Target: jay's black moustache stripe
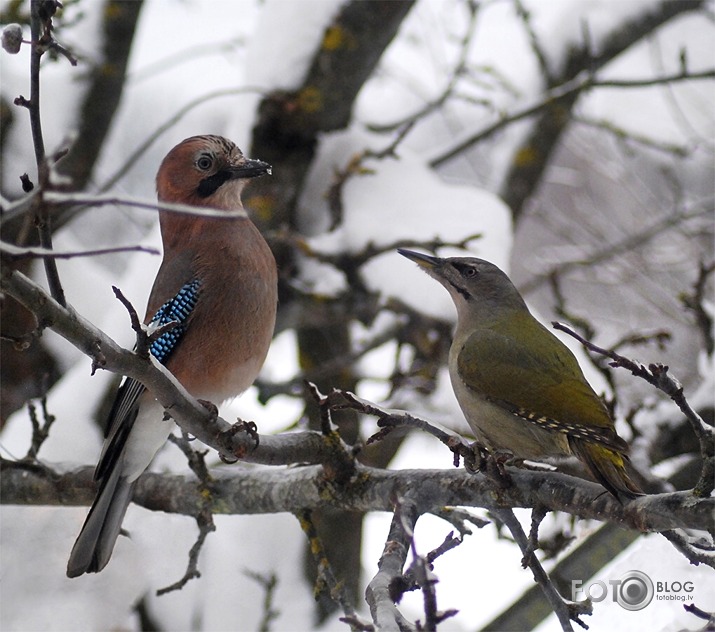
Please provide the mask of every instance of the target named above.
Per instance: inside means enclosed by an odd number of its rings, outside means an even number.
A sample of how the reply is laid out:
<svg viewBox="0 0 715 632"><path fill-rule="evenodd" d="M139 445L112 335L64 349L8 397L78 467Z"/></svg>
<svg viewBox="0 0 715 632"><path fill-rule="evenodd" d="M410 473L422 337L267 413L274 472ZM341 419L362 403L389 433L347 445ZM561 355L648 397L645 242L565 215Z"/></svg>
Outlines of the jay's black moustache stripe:
<svg viewBox="0 0 715 632"><path fill-rule="evenodd" d="M204 198L210 197L212 195L226 182L232 178L232 174L226 170L222 170L201 180L197 190L199 197Z"/></svg>

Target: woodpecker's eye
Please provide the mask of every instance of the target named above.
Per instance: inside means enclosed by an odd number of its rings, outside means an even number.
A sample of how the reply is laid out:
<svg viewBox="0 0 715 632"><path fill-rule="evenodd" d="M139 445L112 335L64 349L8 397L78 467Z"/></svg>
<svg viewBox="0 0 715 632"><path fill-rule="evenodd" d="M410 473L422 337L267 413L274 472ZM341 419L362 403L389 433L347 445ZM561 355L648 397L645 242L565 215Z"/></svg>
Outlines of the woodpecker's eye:
<svg viewBox="0 0 715 632"><path fill-rule="evenodd" d="M211 156L207 154L203 154L196 160L196 165L199 169L203 171L207 171L211 168L213 164L213 160Z"/></svg>

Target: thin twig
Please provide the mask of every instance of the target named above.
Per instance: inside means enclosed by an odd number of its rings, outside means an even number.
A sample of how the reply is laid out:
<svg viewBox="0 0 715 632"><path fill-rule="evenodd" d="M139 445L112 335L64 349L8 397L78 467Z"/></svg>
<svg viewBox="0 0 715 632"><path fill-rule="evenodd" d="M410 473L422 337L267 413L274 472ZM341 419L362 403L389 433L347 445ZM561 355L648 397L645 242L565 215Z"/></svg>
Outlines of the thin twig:
<svg viewBox="0 0 715 632"><path fill-rule="evenodd" d="M522 567L526 568L539 546L538 532L540 524L546 516L548 512L543 506L536 506L532 508L531 526L528 538L528 546L526 551L522 560Z"/></svg>
<svg viewBox="0 0 715 632"><path fill-rule="evenodd" d="M435 516L439 517L453 525L458 531L462 538L466 535L471 535L472 532L467 525L468 522L480 529L490 524L490 521L474 514L466 509L453 507L443 507L431 512Z"/></svg>
<svg viewBox="0 0 715 632"><path fill-rule="evenodd" d="M686 536L684 532L673 530L665 530L660 533L664 537L695 566L702 564L715 568L715 549L712 542L698 541L694 541Z"/></svg>
<svg viewBox="0 0 715 632"><path fill-rule="evenodd" d="M182 50L174 52L167 56L159 59L131 73L128 77L129 81L135 84L150 78L154 75L166 73L171 68L187 62L193 62L200 57L216 55L221 52L231 52L240 46L245 45L245 38L241 36L230 38L221 42L210 41L209 43L188 47Z"/></svg>
<svg viewBox="0 0 715 632"><path fill-rule="evenodd" d="M14 200L9 200L0 194L0 225L4 224L7 220L21 215L27 212L34 202L34 198L39 195L39 190L31 183L27 174L23 174L20 179L25 178L24 182L28 182L25 186L31 187L24 196Z"/></svg>
<svg viewBox="0 0 715 632"><path fill-rule="evenodd" d="M87 205L97 207L109 205L126 206L154 211L158 210L201 217L217 217L226 218L247 216L246 211L230 211L180 204L175 204L163 202L149 201L145 199L98 194L97 195L80 193L64 193L52 191L44 194L45 200L57 206Z"/></svg>
<svg viewBox="0 0 715 632"><path fill-rule="evenodd" d="M136 245L132 246L123 246L102 248L83 251L60 251L37 247L21 247L5 242L0 242L0 254L6 259L16 261L27 259L44 259L48 258L61 259L67 259L81 257L91 257L109 254L128 252L140 252L157 255L161 252L155 248Z"/></svg>
<svg viewBox="0 0 715 632"><path fill-rule="evenodd" d="M682 158L686 157L691 152L688 148L684 146L659 140L645 136L618 126L614 123L606 119L597 119L591 118L581 115L573 115L572 121L584 126L598 129L607 132L615 137L618 141L626 141L640 145Z"/></svg>
<svg viewBox="0 0 715 632"><path fill-rule="evenodd" d="M712 214L712 200L705 200L684 210L678 210L657 220L651 225L635 234L627 236L622 240L608 245L601 249L578 258L563 262L535 276L528 281L520 285L519 289L522 294L527 294L534 291L552 279L555 274L561 275L566 272L579 267L590 267L624 253L629 253L642 246L672 227L680 225L690 220L708 217Z"/></svg>
<svg viewBox="0 0 715 632"><path fill-rule="evenodd" d="M315 589L316 595L324 591L339 605L345 616L345 622L349 623L354 631L369 629L364 626L367 624L361 623L347 592L345 582L337 580L328 559L323 545L312 518L312 512L308 509L295 514L309 542L309 549L313 555L318 570Z"/></svg>
<svg viewBox="0 0 715 632"><path fill-rule="evenodd" d="M31 48L30 83L30 99L28 107L35 157L39 180L44 185L48 180L49 168L46 162L45 148L41 122L40 103L40 74L41 58L46 49L44 45L52 41L51 30L52 26L51 15L47 16L47 8L42 0L31 0L31 37L33 44ZM36 213L35 220L39 234L40 244L45 250L52 250L52 233L49 216L45 204L41 202L35 206ZM66 306L66 300L55 261L51 258L44 258L43 262L51 295L61 306Z"/></svg>
<svg viewBox="0 0 715 632"><path fill-rule="evenodd" d="M244 569L243 574L258 583L264 590L263 611L263 615L259 623L258 628L259 632L270 632L272 622L280 616L280 611L273 608L273 604L275 596L275 591L278 584L278 580L277 576L274 572L264 575L249 569Z"/></svg>
<svg viewBox="0 0 715 632"><path fill-rule="evenodd" d="M116 298L120 301L127 311L129 315L132 329L136 335L136 344L135 351L138 356L146 359L149 357L151 345L163 335L179 326L179 322L173 320L157 327L152 327L150 332L142 323L135 308L117 286L111 286Z"/></svg>
<svg viewBox="0 0 715 632"><path fill-rule="evenodd" d="M520 19L528 35L530 46L539 65L540 74L545 80L547 85L551 85L555 79L547 61L547 57L545 51L540 42L532 23L531 14L524 5L522 0L516 0L515 6L517 15Z"/></svg>
<svg viewBox="0 0 715 632"><path fill-rule="evenodd" d="M199 556L208 534L216 530L211 511L201 511L196 518L197 524L199 528L199 533L196 541L189 551L189 559L184 576L176 582L168 586L157 590L156 595L161 596L170 592L182 589L190 580L200 578L201 574L198 569L198 564Z"/></svg>
<svg viewBox="0 0 715 632"><path fill-rule="evenodd" d="M435 587L437 581L428 562L417 552L413 532L410 543L413 559L412 563L407 571L403 576L402 581L406 583L413 582L420 588L423 597L424 625L417 621L418 629L428 632L436 632L438 624L442 617L437 608L437 599ZM453 610L451 614L457 614Z"/></svg>
<svg viewBox="0 0 715 632"><path fill-rule="evenodd" d="M693 286L692 294L684 295L681 299L685 307L693 312L695 316L699 331L704 341L707 354L712 355L715 350L715 339L713 336L713 320L704 305L706 297L706 288L709 277L715 272L715 261L707 265L700 260L698 277Z"/></svg>
<svg viewBox="0 0 715 632"><path fill-rule="evenodd" d="M405 326L401 323L397 323L387 328L349 353L333 358L318 365L305 370L294 377L284 382L267 382L259 379L253 384L259 389L259 398L262 402L278 394L295 394L308 382L314 382L337 375L343 368L351 366L370 352L395 339L397 333Z"/></svg>
<svg viewBox="0 0 715 632"><path fill-rule="evenodd" d="M182 431L181 437L173 434L169 435L168 440L179 448L186 458L188 463L189 467L199 480L202 486L206 491L210 492L214 481L205 460L208 450L196 450L192 448L191 443L192 439L187 433Z"/></svg>
<svg viewBox="0 0 715 632"><path fill-rule="evenodd" d="M332 421L330 408L328 405L328 398L323 395L315 384L311 382L307 382L306 387L309 393L319 407L320 415L320 427L323 435L328 436L334 432L335 432L336 428Z"/></svg>
<svg viewBox="0 0 715 632"><path fill-rule="evenodd" d="M439 96L428 102L415 112L391 123L376 125L370 125L369 129L378 133L391 131L397 129L410 129L419 121L437 110L447 102L450 97L454 96L459 80L466 74L471 44L476 33L475 25L481 4L473 0L468 0L465 4L469 13L465 28L464 34L460 43L460 52L454 68L451 72L447 84Z"/></svg>
<svg viewBox="0 0 715 632"><path fill-rule="evenodd" d="M50 428L56 420L55 416L49 413L47 406L47 400L44 396L40 401L42 413L42 422L38 418L36 408L32 401L28 402L28 410L32 427L32 438L30 447L25 458L31 461L35 461L42 445L49 435Z"/></svg>
<svg viewBox="0 0 715 632"><path fill-rule="evenodd" d="M428 240L399 239L384 245L376 245L370 240L360 252L335 254L322 252L312 248L306 241L301 244L302 253L313 258L322 263L329 263L344 271L362 266L369 261L383 254L395 251L399 248L420 248L435 252L439 249L447 247L452 248L466 249L470 243L483 237L481 233L474 233L456 241L445 241L438 237Z"/></svg>
<svg viewBox="0 0 715 632"><path fill-rule="evenodd" d="M195 517L199 531L197 538L190 550L186 571L181 579L170 585L156 591L156 595L160 596L183 588L190 580L200 578L201 574L198 569L199 558L207 537L210 533L216 530L212 509L213 498L212 489L213 481L205 461L207 450L200 451L192 449L188 435L182 431L182 436L170 435L169 440L177 446L186 456L190 468L198 478L201 491L200 497L202 505Z"/></svg>
<svg viewBox="0 0 715 632"><path fill-rule="evenodd" d="M610 80L596 80L591 83L592 87L624 88L629 89L645 87L649 87L685 81L698 81L711 79L715 79L715 69L711 69L695 72L691 72L681 69L679 72L658 77L640 79Z"/></svg>
<svg viewBox="0 0 715 632"><path fill-rule="evenodd" d="M710 631L715 628L715 613L711 613L703 610L694 604L684 604L684 609L688 612L694 615L699 618L707 621L711 625L708 627L702 629L705 631Z"/></svg>
<svg viewBox="0 0 715 632"><path fill-rule="evenodd" d="M393 523L401 526L403 542L408 542L413 558L409 568L403 573L393 578L389 585L390 596L393 601L399 603L405 592L418 589L422 592L425 623L417 622L417 629L431 632L435 632L439 623L457 614L456 610L452 609L442 612L437 609L437 597L435 587L438 581L432 570L432 564L435 559L445 552L454 548L461 543L461 539L454 538L451 532L439 547L425 556L420 555L417 550L414 537L414 527L419 516L415 503L399 496L395 502L395 508ZM390 538L394 530L391 528Z"/></svg>
<svg viewBox="0 0 715 632"><path fill-rule="evenodd" d="M321 431L326 440L333 448L330 459L326 459L324 465L326 480L339 486L346 484L352 479L356 471L356 461L357 447L349 448L342 440L336 426L332 420L332 394L325 397L314 383L307 382L306 387L319 408L321 424Z"/></svg>
<svg viewBox="0 0 715 632"><path fill-rule="evenodd" d="M182 120L184 116L194 109L218 98L254 93L260 95L264 93L260 88L252 87L237 88L216 90L200 96L190 101L183 106L146 138L125 160L118 170L99 187L99 193L105 192L112 188L131 168L135 166L139 159L160 136Z"/></svg>
<svg viewBox="0 0 715 632"><path fill-rule="evenodd" d="M157 212L157 210L201 217L239 218L248 217L244 210L237 211L230 211L201 207L152 201L141 198L137 198L100 194L90 194L79 192L66 193L57 191L43 191L42 199L58 208L80 206L92 207L113 206L125 206ZM11 220L31 210L32 206L22 204L3 214L2 218L3 222Z"/></svg>
<svg viewBox="0 0 715 632"><path fill-rule="evenodd" d="M429 422L404 411L383 409L368 401L363 399L348 391L334 390L331 394L332 407L337 408L350 408L362 413L378 417L378 426L382 429L367 440L366 445L380 440L395 428L401 426L415 428L430 434L439 440L453 452L455 467L459 464L459 457L463 458L467 467L471 469L479 469L475 464L476 456L473 447L459 435L450 431L440 428Z"/></svg>
<svg viewBox="0 0 715 632"><path fill-rule="evenodd" d="M573 632L571 619L584 628L588 627L580 619L580 615L590 614L587 605L583 604L567 603L560 595L541 565L537 557L530 552L529 541L512 509L499 509L492 511L508 529L519 546L526 561L533 574L535 580L541 587L545 596L558 619L564 632Z"/></svg>
<svg viewBox="0 0 715 632"><path fill-rule="evenodd" d="M425 583L437 583L427 576L436 559L445 553L457 547L462 543L462 539L454 537L453 532L450 532L439 546L424 556L418 555L414 544L414 537L412 544L413 562L403 575L403 581L406 586L405 591L414 590L420 588L424 590ZM456 611L450 611L450 616L456 615ZM436 595L434 595L434 606L436 610ZM428 616L427 619L434 618Z"/></svg>
<svg viewBox="0 0 715 632"><path fill-rule="evenodd" d="M598 81L591 72L583 72L570 80L549 90L534 103L523 107L511 113L503 115L496 121L488 125L430 160L430 166L435 168L443 165L478 143L487 139L497 132L514 123L534 115L548 108L552 108L554 104L571 97L575 94L586 90L601 87L637 88L647 86L653 86L688 80L705 80L715 77L715 70L709 70L705 72L685 74L680 72L655 78L623 81L611 80Z"/></svg>
<svg viewBox="0 0 715 632"><path fill-rule="evenodd" d="M396 151L398 146L406 137L413 125L407 124L400 129L391 143L382 150L373 150L367 149L352 156L344 169L336 170L331 184L325 194L331 218L329 230L333 230L342 223L344 212L343 199L343 191L346 183L356 175L371 174L375 171L363 165L366 159L375 159L380 160L397 157Z"/></svg>

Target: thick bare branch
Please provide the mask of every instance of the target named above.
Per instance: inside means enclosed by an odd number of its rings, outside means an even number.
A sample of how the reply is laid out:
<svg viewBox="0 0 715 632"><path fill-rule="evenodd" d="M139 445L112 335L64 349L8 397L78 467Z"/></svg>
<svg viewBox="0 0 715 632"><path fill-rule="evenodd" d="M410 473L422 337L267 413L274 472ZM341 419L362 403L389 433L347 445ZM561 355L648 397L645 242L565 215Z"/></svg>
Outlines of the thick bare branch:
<svg viewBox="0 0 715 632"><path fill-rule="evenodd" d="M459 470L412 469L393 471L357 465L355 478L344 485L326 488L323 467L316 465L296 468L214 470L211 509L216 514L260 514L286 512L295 513L308 509L330 507L361 511L394 511L393 499L400 497L415 503L420 513L438 513L445 506L483 507L491 511L505 508L532 507L536 505L582 518L609 522L620 527L640 532L676 529L711 529L715 498L695 498L690 492L676 492L644 496L623 506L596 484L557 472L538 472L506 467L512 484L504 488L487 476ZM86 466L74 471L61 473L33 464L3 460L0 495L4 504L77 506L90 504L94 497L93 467ZM194 516L204 506L200 485L193 476L147 473L139 479L134 500L138 504L152 510Z"/></svg>

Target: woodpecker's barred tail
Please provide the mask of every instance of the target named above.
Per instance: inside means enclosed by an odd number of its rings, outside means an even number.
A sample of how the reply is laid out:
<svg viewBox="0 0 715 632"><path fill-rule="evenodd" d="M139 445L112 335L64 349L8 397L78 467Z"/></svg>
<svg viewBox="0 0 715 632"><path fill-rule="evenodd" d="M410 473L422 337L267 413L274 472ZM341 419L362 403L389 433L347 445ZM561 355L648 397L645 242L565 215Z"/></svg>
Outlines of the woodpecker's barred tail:
<svg viewBox="0 0 715 632"><path fill-rule="evenodd" d="M574 437L569 437L569 445L574 454L587 468L593 477L620 501L632 499L638 496L645 495L640 488L630 477L626 469L628 459L627 455L616 452L603 445L590 442Z"/></svg>

